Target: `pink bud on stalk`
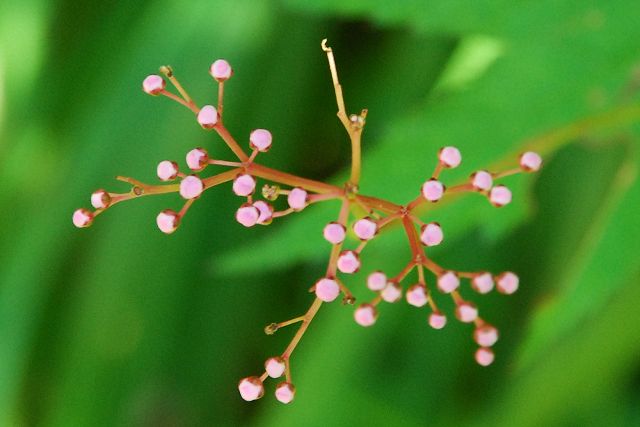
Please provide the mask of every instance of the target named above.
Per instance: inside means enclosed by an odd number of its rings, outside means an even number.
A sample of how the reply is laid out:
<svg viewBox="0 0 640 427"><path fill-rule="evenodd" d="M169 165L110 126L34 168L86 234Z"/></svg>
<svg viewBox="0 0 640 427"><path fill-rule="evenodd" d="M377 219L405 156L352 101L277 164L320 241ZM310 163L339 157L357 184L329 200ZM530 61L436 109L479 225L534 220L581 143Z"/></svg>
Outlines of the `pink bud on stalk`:
<svg viewBox="0 0 640 427"><path fill-rule="evenodd" d="M191 170L199 171L205 168L208 163L209 159L208 152L203 148L195 148L187 153L186 158L186 162L188 166Z"/></svg>
<svg viewBox="0 0 640 427"><path fill-rule="evenodd" d="M444 188L443 184L439 181L432 178L424 183L422 187L422 194L425 199L430 202L435 202L439 201L442 197L444 193Z"/></svg>
<svg viewBox="0 0 640 427"><path fill-rule="evenodd" d="M156 96L160 94L161 91L165 89L166 83L162 77L157 75L148 75L143 81L142 87L144 92L148 93L147 94Z"/></svg>
<svg viewBox="0 0 640 427"><path fill-rule="evenodd" d="M177 177L179 172L178 165L174 162L166 160L159 163L157 167L157 174L158 178L162 181L169 181L173 180Z"/></svg>
<svg viewBox="0 0 640 427"><path fill-rule="evenodd" d="M168 234L175 232L179 224L180 220L179 215L173 210L168 209L159 213L156 219L157 226L163 233Z"/></svg>
<svg viewBox="0 0 640 427"><path fill-rule="evenodd" d="M270 149L272 142L272 134L268 130L264 129L257 129L252 131L250 135L250 147L261 152L266 152Z"/></svg>
<svg viewBox="0 0 640 427"><path fill-rule="evenodd" d="M442 165L447 168L455 168L460 165L462 159L460 151L455 147L443 147L439 153L439 160Z"/></svg>
<svg viewBox="0 0 640 427"><path fill-rule="evenodd" d="M197 115L197 120L200 125L205 129L209 130L214 128L217 123L218 123L219 117L218 113L215 107L210 105L204 105Z"/></svg>
<svg viewBox="0 0 640 427"><path fill-rule="evenodd" d="M377 312L374 306L369 304L361 304L354 312L354 318L356 322L360 325L364 327L368 327L373 325L376 321L377 317Z"/></svg>
<svg viewBox="0 0 640 427"><path fill-rule="evenodd" d="M242 398L246 401L252 401L256 400L260 398L264 395L264 387L262 381L257 377L253 376L242 379L239 383L238 388Z"/></svg>
<svg viewBox="0 0 640 427"><path fill-rule="evenodd" d="M231 77L233 73L233 71L230 65L226 60L222 59L217 59L210 67L210 72L211 76L219 82L223 82Z"/></svg>
<svg viewBox="0 0 640 427"><path fill-rule="evenodd" d="M326 240L330 243L334 245L342 243L344 241L346 234L346 230L344 226L336 222L332 222L327 224L323 230L323 235Z"/></svg>
<svg viewBox="0 0 640 427"><path fill-rule="evenodd" d="M328 278L321 278L315 285L315 293L318 298L325 302L332 302L337 298L340 293L340 288L338 284L335 280Z"/></svg>

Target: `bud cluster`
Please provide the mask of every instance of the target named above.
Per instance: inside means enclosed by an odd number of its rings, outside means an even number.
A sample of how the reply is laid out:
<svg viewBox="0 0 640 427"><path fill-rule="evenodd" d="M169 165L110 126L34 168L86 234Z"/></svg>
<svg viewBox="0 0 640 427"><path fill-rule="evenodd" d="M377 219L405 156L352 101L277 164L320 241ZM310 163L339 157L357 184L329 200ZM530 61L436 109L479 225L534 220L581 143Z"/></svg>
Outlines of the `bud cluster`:
<svg viewBox="0 0 640 427"><path fill-rule="evenodd" d="M440 175L444 170L459 167L463 157L457 147L447 146L439 151L435 170L427 177L415 199L402 206L383 199L359 194L360 160L360 142L367 111L351 115L346 114L331 48L323 40L322 48L327 53L336 91L339 117L346 130L353 148L351 179L342 187L297 176L269 168L255 161L258 155L269 151L274 139L268 129L252 129L245 140L250 154L234 139L223 124L223 87L234 73L227 60L217 59L208 70L218 85L218 104L198 106L179 83L170 67L161 67L161 75L151 75L144 79L141 89L149 95L167 97L190 109L200 127L217 133L235 156L234 160L214 159L205 148L196 147L185 154L186 168L181 170L177 161L161 160L156 167L157 177L164 184L152 185L127 177L117 177L132 186L127 193L114 193L99 189L92 194L90 200L94 210L77 209L71 217L76 227L90 227L95 217L120 202L149 195L177 193L183 201L179 209L163 209L156 217L157 229L166 234L174 233L181 224L188 209L207 190L228 182L233 193L242 199L234 215L241 227L266 226L278 218L302 211L312 204L334 199L341 200L341 207L336 218L325 225L321 235L330 245L330 255L326 272L313 283L310 290L316 297L304 315L282 322L269 324L264 331L270 335L289 325L300 324L299 328L283 353L266 359L261 376L249 376L239 382L238 389L242 398L250 402L263 396L265 378L285 378L276 387L275 398L285 404L293 401L295 393L290 370L291 355L321 306L342 297L343 304L353 305L356 300L341 279L345 275L359 274L361 267L361 258L367 245L382 233L399 226L406 236L411 255L404 268L392 277L379 269L363 274L363 283L375 295L371 300L357 305L353 313L355 323L369 328L377 322L383 303L396 303L404 299L410 306L428 310L425 319L433 329L443 329L449 318L437 307L436 298L451 298L455 305L454 316L460 322L474 325L472 337L478 347L474 357L479 365L488 366L494 361L493 345L498 341L498 330L480 317L477 305L461 296L468 288L480 294L486 294L494 290L505 295L513 294L519 287L519 276L509 271L496 274L485 271L463 272L437 265L425 250L442 244L445 238L443 227L437 221L424 222L419 218L425 207L455 193L478 193L496 207L507 206L512 200L512 192L497 180L521 172L535 172L542 167L542 158L530 150L521 154L517 168L500 172L474 171L465 182L449 187L442 182ZM228 168L222 172L203 177L212 168ZM178 93L167 91L167 80L173 85Z"/></svg>

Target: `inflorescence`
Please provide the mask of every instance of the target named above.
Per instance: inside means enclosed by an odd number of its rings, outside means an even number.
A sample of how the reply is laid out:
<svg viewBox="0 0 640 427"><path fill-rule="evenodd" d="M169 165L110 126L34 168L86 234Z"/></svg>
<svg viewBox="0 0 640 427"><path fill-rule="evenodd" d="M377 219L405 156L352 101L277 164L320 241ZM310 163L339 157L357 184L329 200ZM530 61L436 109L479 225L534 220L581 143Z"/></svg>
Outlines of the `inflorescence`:
<svg viewBox="0 0 640 427"><path fill-rule="evenodd" d="M234 73L227 60L219 59L210 66L210 74L218 83L218 106L208 105L198 107L175 77L169 66L160 67L161 75L151 75L144 79L142 87L147 94L167 97L190 109L203 129L215 131L238 158L232 161L213 159L205 148L194 148L185 155L189 173L182 172L175 161L165 160L157 165L157 178L170 184L150 185L128 177L116 177L132 186L128 193L114 193L100 189L91 194L91 203L95 210L79 209L73 213L73 224L78 227L89 227L96 217L118 203L143 196L178 192L185 202L179 211L165 209L156 218L158 228L167 235L175 232L190 207L206 190L231 181L233 192L244 200L235 213L236 220L245 227L270 224L274 219L302 211L310 205L333 199L341 199L341 207L336 220L328 223L323 230L324 239L332 245L326 273L310 287L316 298L304 314L287 321L269 324L264 331L270 335L288 325L301 324L283 354L266 359L264 373L242 379L237 386L242 398L248 401L259 399L264 393L263 383L267 377L286 379L276 386L275 397L282 403L292 402L295 394L290 368L291 355L322 304L335 301L341 294L343 303L354 304L355 297L340 279L339 274L353 274L359 271L363 249L383 230L393 224L399 224L407 237L412 256L399 273L391 277L381 271L373 271L367 276L366 286L377 295L370 301L359 305L354 312L355 321L366 328L375 324L378 316L378 305L382 302L395 303L404 297L409 304L416 307L429 306L428 324L435 329L444 328L448 318L438 307L432 295L434 286L428 286L425 269L434 276L436 288L442 293L450 296L455 304L455 316L458 320L475 325L473 337L478 346L475 356L478 365L487 366L493 362L494 354L491 348L498 339L498 330L479 316L477 307L470 301L463 299L458 290L462 279L468 280L472 289L483 295L495 289L502 294L513 294L519 287L519 277L510 270L496 275L486 271L465 272L451 270L438 265L426 255L424 248L440 245L445 235L437 222L423 222L418 216L418 208L457 193L478 193L498 208L511 203L512 195L507 186L494 184L498 179L521 172L534 172L540 169L543 160L535 152L525 152L520 157L518 166L502 172L480 170L473 173L465 183L447 188L440 180L441 171L458 167L462 159L458 149L451 146L440 149L434 172L422 186L420 194L406 205L400 205L381 199L360 194L358 190L361 168L361 135L366 122L367 109L357 114L347 115L332 51L323 39L322 48L326 52L332 77L338 109L337 115L347 132L351 143L352 152L350 180L341 187L285 173L256 163L257 156L268 151L272 143L272 135L267 129L254 129L249 136L250 155L239 145L223 124L223 100L225 83ZM349 227L361 243L351 250L343 247ZM231 169L203 178L201 173L212 165ZM417 270L418 281L403 290L403 282L413 270ZM281 196L286 197L286 208L277 211L274 204ZM268 182L261 189L262 199L257 199L258 177ZM178 93L167 91L166 79L172 84ZM357 215L351 222L350 213L366 211L366 216Z"/></svg>

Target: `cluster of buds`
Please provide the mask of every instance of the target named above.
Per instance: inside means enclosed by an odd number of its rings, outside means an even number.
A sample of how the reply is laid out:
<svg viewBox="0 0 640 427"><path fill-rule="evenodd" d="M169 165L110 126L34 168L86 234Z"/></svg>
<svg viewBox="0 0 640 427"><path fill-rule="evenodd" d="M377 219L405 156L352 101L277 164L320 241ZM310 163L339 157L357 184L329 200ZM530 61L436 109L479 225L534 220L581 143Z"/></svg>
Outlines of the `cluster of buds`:
<svg viewBox="0 0 640 427"><path fill-rule="evenodd" d="M351 177L342 187L292 175L257 163L255 158L271 148L273 137L267 129L255 129L248 134L249 155L237 142L223 124L223 106L224 84L234 74L228 61L220 59L211 64L210 73L218 85L218 106L208 105L198 107L178 81L169 66L160 67L162 75L149 75L143 82L143 91L151 95L168 97L191 110L202 129L215 131L237 157L231 161L212 158L206 149L200 147L190 150L185 157L188 172L181 172L176 161L164 160L157 165L157 177L167 184L151 185L126 176L117 179L132 185L127 193L114 193L99 189L90 196L94 210L78 209L73 214L73 223L78 227L89 227L96 216L122 201L155 194L177 193L185 200L179 210L165 209L157 215L156 222L161 232L170 234L176 231L190 206L207 190L230 181L231 189L242 201L235 213L235 218L241 226L269 225L275 219L302 211L309 205L329 200L341 200L341 207L336 218L323 228L323 237L331 246L326 272L310 287L316 298L304 314L289 320L268 325L264 332L270 335L289 325L299 324L299 328L282 354L266 359L262 375L243 378L238 386L241 397L248 401L263 397L266 377L285 379L276 386L275 398L282 403L290 403L295 395L290 366L291 356L322 304L332 302L342 295L342 303L355 304L354 296L341 280L341 276L359 273L362 255L368 243L397 224L406 235L412 253L405 267L392 277L381 271L370 271L363 282L376 295L369 301L358 305L354 311L354 321L365 328L376 324L380 302L395 303L404 298L410 306L428 308L427 322L434 329L443 329L449 319L436 305L435 291L452 299L455 305L455 317L461 322L474 325L473 338L478 347L474 357L481 366L490 365L494 359L492 347L498 340L498 330L480 317L478 307L461 295L462 281L468 281L468 287L480 294L486 294L494 289L503 294L513 294L519 287L519 277L511 271L495 274L485 271L468 272L451 270L436 264L424 249L440 245L446 236L438 222L424 222L419 218L424 208L452 194L475 193L485 197L493 206L502 207L511 203L512 193L505 185L495 183L500 179L521 172L535 172L543 165L539 154L529 151L520 155L518 165L511 169L499 172L480 170L472 173L465 182L447 188L439 177L444 170L458 167L463 159L457 147L447 146L440 150L435 168L414 199L403 206L383 199L360 194L358 185L361 171L360 154L361 137L366 121L367 109L347 117L332 51L323 41L322 46L328 57L338 108L338 116L348 134L352 148ZM358 240L351 249L346 249L348 229ZM213 167L229 168L222 172L204 177L203 173ZM176 88L177 94L166 90L167 79ZM405 286L406 280L414 270L417 278ZM265 181L258 195L259 180Z"/></svg>

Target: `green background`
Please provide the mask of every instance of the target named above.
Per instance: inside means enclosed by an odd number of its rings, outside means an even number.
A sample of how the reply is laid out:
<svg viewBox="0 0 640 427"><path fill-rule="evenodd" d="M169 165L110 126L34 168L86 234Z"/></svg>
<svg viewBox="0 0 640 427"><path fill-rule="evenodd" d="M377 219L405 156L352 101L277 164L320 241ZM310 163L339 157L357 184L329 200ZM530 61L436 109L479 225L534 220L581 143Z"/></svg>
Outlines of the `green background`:
<svg viewBox="0 0 640 427"><path fill-rule="evenodd" d="M638 176L640 57L640 3L635 0L388 1L384 0L190 1L95 2L10 0L0 6L0 426L331 426L335 425L528 426L640 425L640 183ZM215 86L207 73L209 64L220 56L229 60L236 71L226 90L225 123L243 145L252 129L263 126L274 132L274 149L258 158L268 166L339 184L344 181L349 162L349 143L336 117L330 75L319 41L327 36L335 52L349 111L370 108L364 139L362 192L404 203L413 198L433 168L438 147L456 144L465 158L461 167L444 175L445 182L456 183L478 168L512 164L526 145L543 152L546 163L542 173L505 179L514 192L514 204L499 210L473 195L423 214L443 225L446 243L430 252L438 263L457 269L515 270L521 277L521 290L513 296L473 296L483 316L502 331L495 364L485 369L474 364L471 327L452 321L442 332L429 329L425 311L401 303L383 306L376 326L365 330L352 321L352 308L335 303L323 308L292 358L293 379L298 390L295 402L285 407L272 397L275 381L267 382L267 396L249 404L238 398L237 380L260 372L264 359L283 350L295 330L264 336L264 325L302 314L313 298L306 290L324 272L329 248L320 235L323 225L337 216L337 202L315 206L263 228L244 229L232 217L239 202L226 185L208 192L193 207L177 233L167 237L157 230L154 217L161 209L181 207L178 195L148 198L116 206L85 231L72 227L70 214L97 188L126 191L113 177L126 174L153 183L158 160L179 159L191 148L204 145L216 158L232 159L219 138L201 130L189 112L165 99L150 98L139 89L142 78L169 63L199 104L215 102ZM409 252L399 228L369 246L360 273L347 281L361 301L372 298L363 285L366 272L379 268L394 274L405 264Z"/></svg>

